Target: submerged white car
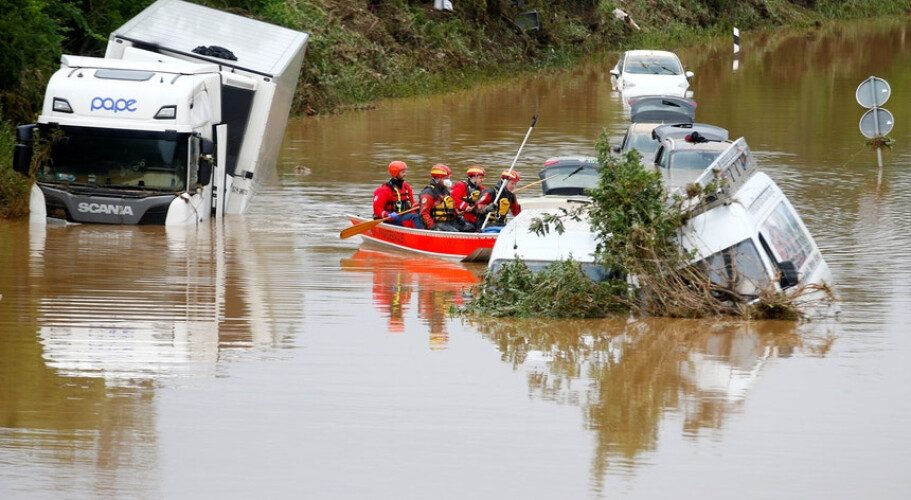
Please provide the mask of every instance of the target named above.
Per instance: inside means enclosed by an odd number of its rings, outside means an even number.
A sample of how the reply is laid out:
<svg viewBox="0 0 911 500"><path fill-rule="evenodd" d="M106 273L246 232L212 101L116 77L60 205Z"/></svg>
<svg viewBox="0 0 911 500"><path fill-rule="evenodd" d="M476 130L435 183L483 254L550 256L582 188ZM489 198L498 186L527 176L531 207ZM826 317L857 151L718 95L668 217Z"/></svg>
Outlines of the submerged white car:
<svg viewBox="0 0 911 500"><path fill-rule="evenodd" d="M693 253L692 263L705 269L714 283L748 298L757 298L761 291L769 288L789 294L800 293L809 285L831 285L833 277L819 248L795 209L775 182L758 168L745 139L741 138L728 145L726 150L694 181L704 188L714 185L716 190L704 199L694 198L688 208L691 218L679 234L679 243L684 250ZM554 208L526 210L506 225L495 243L488 265L494 271L517 257L524 260L532 270L542 269L548 264L569 258L582 264L584 270L593 280L602 281L609 277L609 270L599 269L594 257L597 246L596 236L585 221L568 224L564 235L552 231L541 237L528 229L533 219ZM808 306L825 305L827 296L821 292L803 295L801 300Z"/></svg>
<svg viewBox="0 0 911 500"><path fill-rule="evenodd" d="M616 90L621 92L625 100L641 95L666 95L684 97L690 97L693 93L688 91L690 78L694 75L692 71L685 71L682 64L676 54L668 51L648 50L631 50L623 53L614 68L610 70L612 87Z"/></svg>

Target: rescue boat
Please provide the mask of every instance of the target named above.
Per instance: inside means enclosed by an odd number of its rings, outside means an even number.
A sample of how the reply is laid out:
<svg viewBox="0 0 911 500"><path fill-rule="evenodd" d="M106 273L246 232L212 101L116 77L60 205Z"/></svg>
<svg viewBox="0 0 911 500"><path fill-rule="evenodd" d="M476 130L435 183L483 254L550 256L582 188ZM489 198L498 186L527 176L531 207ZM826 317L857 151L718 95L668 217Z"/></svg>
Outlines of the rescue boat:
<svg viewBox="0 0 911 500"><path fill-rule="evenodd" d="M465 262L487 262L490 256L498 235L496 232L479 232L475 233L436 231L403 227L383 222L376 225L358 234L363 240L365 244L398 249L438 258L453 259ZM373 219L348 214L349 219L354 226L369 221Z"/></svg>

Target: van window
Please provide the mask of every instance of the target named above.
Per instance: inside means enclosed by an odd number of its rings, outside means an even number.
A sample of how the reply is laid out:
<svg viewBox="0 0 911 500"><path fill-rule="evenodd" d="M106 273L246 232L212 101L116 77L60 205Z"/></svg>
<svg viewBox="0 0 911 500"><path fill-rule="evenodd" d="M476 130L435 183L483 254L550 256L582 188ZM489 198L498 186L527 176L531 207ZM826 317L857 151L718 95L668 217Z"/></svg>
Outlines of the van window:
<svg viewBox="0 0 911 500"><path fill-rule="evenodd" d="M758 296L760 290L769 286L769 275L752 240L747 239L699 261L696 265L706 272L711 281L721 287L729 289L746 296Z"/></svg>
<svg viewBox="0 0 911 500"><path fill-rule="evenodd" d="M761 232L770 245L777 262L789 261L793 262L797 269L801 269L811 252L811 247L809 238L799 224L793 211L782 201L776 207L765 221L761 224Z"/></svg>

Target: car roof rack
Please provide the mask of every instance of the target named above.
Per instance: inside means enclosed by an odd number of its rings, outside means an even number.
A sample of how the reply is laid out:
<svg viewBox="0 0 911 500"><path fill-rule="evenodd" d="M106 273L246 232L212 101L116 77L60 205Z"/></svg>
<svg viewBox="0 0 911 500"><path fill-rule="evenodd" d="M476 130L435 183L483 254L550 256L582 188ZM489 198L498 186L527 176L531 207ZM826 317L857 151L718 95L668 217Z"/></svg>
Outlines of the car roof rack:
<svg viewBox="0 0 911 500"><path fill-rule="evenodd" d="M703 172L694 182L702 187L703 191L702 196L692 198L684 208L692 217L708 211L720 205L730 204L734 200L734 195L758 169L757 164L745 139L741 137L735 141L710 165Z"/></svg>

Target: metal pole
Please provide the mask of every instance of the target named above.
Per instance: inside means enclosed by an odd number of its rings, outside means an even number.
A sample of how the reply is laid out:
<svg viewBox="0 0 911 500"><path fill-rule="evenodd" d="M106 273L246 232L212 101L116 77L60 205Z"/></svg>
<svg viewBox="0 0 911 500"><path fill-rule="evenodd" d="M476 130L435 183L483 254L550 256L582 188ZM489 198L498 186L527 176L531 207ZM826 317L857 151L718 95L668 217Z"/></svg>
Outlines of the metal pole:
<svg viewBox="0 0 911 500"><path fill-rule="evenodd" d="M512 172L524 146L530 135L536 123L537 117L536 113L533 117L530 127L508 171L510 173ZM506 179L502 179L503 181L500 186L495 197L492 201L492 203L498 200L502 192L506 185L507 181ZM481 231L485 228L489 221L491 214L488 212L480 229Z"/></svg>
<svg viewBox="0 0 911 500"><path fill-rule="evenodd" d="M876 92L876 83L875 79L872 75L869 79L870 83L872 103L873 103L873 112L875 141L881 139L881 134L879 124L879 110ZM882 160L882 155L881 146L877 144L876 148L878 168L882 168L883 165Z"/></svg>

